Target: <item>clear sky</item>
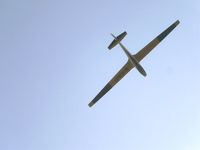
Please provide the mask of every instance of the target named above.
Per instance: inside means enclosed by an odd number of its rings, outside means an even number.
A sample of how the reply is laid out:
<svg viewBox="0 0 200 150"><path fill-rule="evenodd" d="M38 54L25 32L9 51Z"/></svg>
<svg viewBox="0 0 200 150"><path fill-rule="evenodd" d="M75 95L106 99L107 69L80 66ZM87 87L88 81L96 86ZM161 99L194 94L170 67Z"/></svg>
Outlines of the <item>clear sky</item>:
<svg viewBox="0 0 200 150"><path fill-rule="evenodd" d="M0 150L148 150L200 150L200 34L200 0L170 0L166 1L154 0L111 0L101 0L97 1L91 0L0 0L0 6L0 123ZM133 54L139 50L170 25L178 19L180 20L180 25L151 52L141 63L147 73L147 78L143 77L134 69L123 79L93 107L89 109L88 104L121 67L127 60L126 56L118 46L111 51L106 48L112 40L110 33L117 35L125 30L129 33L122 42Z"/></svg>

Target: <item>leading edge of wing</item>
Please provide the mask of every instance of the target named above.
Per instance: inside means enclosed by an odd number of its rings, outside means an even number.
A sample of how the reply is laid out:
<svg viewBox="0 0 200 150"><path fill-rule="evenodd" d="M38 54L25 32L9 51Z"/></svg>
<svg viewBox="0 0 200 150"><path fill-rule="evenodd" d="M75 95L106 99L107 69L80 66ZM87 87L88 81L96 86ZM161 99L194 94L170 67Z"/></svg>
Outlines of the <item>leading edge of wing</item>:
<svg viewBox="0 0 200 150"><path fill-rule="evenodd" d="M141 61L148 53L162 41L175 27L180 23L178 19L177 21L176 21L165 30L155 38L142 49L136 54L134 55L138 61Z"/></svg>
<svg viewBox="0 0 200 150"><path fill-rule="evenodd" d="M118 72L105 86L96 96L88 105L90 107L91 107L101 98L116 84L132 69L134 67L132 63L128 60L127 62Z"/></svg>

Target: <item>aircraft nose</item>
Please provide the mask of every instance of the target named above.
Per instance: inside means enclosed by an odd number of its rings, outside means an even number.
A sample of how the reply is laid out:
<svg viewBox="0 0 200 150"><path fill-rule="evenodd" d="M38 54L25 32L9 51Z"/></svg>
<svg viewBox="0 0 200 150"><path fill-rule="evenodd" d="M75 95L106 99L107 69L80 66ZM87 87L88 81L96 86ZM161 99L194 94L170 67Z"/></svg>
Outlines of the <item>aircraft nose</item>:
<svg viewBox="0 0 200 150"><path fill-rule="evenodd" d="M142 74L145 78L147 75L145 71L142 71Z"/></svg>
<svg viewBox="0 0 200 150"><path fill-rule="evenodd" d="M141 73L145 78L147 75L147 74L143 68L141 71Z"/></svg>

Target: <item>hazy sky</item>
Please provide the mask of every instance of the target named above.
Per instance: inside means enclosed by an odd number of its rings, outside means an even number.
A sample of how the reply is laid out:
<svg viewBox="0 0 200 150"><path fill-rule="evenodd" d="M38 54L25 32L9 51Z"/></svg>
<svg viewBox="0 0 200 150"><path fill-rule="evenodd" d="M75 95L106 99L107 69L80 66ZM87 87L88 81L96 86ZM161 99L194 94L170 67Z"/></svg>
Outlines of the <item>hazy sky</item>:
<svg viewBox="0 0 200 150"><path fill-rule="evenodd" d="M154 0L111 0L84 0L0 0L0 120L0 150L7 150L200 150L200 4L199 0L170 0L166 1ZM178 19L180 20L180 25L151 52L141 63L147 73L147 78L143 77L134 69L123 79L93 107L89 109L88 104L121 67L127 60L126 56L118 46L111 51L106 48L112 40L110 33L117 35L125 30L129 33L122 42L133 54L139 50L170 25Z"/></svg>

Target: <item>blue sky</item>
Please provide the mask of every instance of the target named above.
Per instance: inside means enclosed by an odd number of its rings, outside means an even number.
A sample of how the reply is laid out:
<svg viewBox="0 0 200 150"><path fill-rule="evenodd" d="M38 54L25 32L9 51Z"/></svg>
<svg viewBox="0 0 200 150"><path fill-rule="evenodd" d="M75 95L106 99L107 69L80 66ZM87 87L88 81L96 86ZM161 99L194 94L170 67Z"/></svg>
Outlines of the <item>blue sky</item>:
<svg viewBox="0 0 200 150"><path fill-rule="evenodd" d="M141 150L200 150L200 96L199 89L200 82L199 78L200 74L200 48L199 44L200 34L199 8L200 4L198 0L176 0L162 1L154 0L150 1L140 0L109 1L105 0L97 1L87 0L83 1L73 0L0 0L0 16L1 20L0 29L0 119L0 149L7 150L64 150L68 149L75 150L130 150L134 149ZM106 48L112 40L110 33L117 35L125 30L129 33L121 42L134 54L165 29L178 18L181 24L141 62L147 73L147 78L143 77L134 69L92 108L86 106L93 98L123 65L128 60L119 47L114 48L111 52Z"/></svg>

